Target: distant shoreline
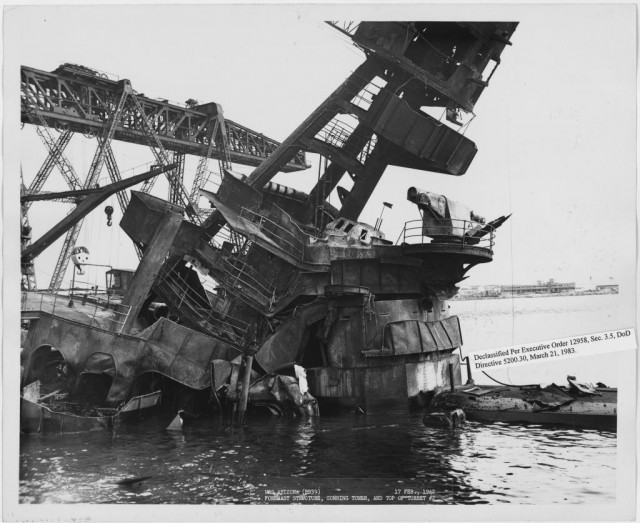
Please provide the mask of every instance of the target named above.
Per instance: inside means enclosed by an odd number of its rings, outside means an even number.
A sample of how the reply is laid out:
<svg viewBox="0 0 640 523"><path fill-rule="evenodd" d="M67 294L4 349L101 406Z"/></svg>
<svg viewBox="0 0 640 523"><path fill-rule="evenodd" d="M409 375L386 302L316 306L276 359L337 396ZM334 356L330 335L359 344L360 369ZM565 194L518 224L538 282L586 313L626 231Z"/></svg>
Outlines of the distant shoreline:
<svg viewBox="0 0 640 523"><path fill-rule="evenodd" d="M613 292L595 291L591 292L583 291L584 292L577 291L575 292L551 293L537 293L515 294L509 294L494 296L474 295L457 295L452 298L454 300L464 301L473 300L494 300L514 298L537 298L556 297L579 296L613 295L619 294L619 292Z"/></svg>

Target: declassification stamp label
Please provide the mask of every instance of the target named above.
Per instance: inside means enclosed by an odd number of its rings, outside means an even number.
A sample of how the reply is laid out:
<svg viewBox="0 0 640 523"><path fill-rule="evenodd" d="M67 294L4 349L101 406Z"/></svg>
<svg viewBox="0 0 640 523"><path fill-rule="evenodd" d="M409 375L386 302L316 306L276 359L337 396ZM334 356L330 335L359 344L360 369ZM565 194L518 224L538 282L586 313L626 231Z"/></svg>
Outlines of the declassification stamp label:
<svg viewBox="0 0 640 523"><path fill-rule="evenodd" d="M626 350L637 349L635 328L624 329L539 342L528 343L495 349L485 349L469 353L468 358L472 369L483 370L494 368L504 368L536 363L587 356Z"/></svg>

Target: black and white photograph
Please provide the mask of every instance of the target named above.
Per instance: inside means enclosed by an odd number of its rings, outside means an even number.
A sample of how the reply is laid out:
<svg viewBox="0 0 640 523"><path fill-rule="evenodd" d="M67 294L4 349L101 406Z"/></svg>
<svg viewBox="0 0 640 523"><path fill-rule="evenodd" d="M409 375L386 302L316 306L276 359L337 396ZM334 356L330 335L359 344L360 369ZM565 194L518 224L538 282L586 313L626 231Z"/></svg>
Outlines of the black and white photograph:
<svg viewBox="0 0 640 523"><path fill-rule="evenodd" d="M636 288L637 252L637 6L633 4L259 4L3 5L3 521L440 520L631 520L636 516L637 388Z"/></svg>

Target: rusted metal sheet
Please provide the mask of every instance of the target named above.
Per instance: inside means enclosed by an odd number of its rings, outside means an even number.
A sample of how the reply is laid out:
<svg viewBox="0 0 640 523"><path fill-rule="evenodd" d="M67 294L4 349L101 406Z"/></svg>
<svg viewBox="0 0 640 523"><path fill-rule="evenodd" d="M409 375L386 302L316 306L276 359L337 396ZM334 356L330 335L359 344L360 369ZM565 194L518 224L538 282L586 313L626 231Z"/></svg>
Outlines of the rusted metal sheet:
<svg viewBox="0 0 640 523"><path fill-rule="evenodd" d="M326 300L320 300L299 309L296 315L288 319L260 348L255 357L256 360L265 371L272 373L298 362L302 351L309 336L308 330L309 326L323 319L327 313L328 306Z"/></svg>
<svg viewBox="0 0 640 523"><path fill-rule="evenodd" d="M405 320L386 324L385 329L383 351L394 355L411 354L444 350L450 350L460 347L462 343L459 321L457 316L453 316L446 319L434 322L424 322L417 320Z"/></svg>
<svg viewBox="0 0 640 523"><path fill-rule="evenodd" d="M131 191L131 200L119 225L133 241L145 245L150 244L164 216L168 213L184 214L183 208L154 196L137 191ZM198 226L186 220L181 221L180 227L171 245L171 252L175 255L183 255L191 252L201 239L202 231Z"/></svg>
<svg viewBox="0 0 640 523"><path fill-rule="evenodd" d="M182 214L183 210L178 206L165 201L159 198L137 191L131 191L131 201L119 225L131 239L142 244L149 244L160 224L166 212L173 212Z"/></svg>
<svg viewBox="0 0 640 523"><path fill-rule="evenodd" d="M224 203L214 194L203 190L202 193L211 201L227 222L230 228L257 243L265 249L292 263L307 261L305 251L310 237L302 232L299 226L293 222L289 215L275 206L268 210L263 211L259 210L254 211L246 207L234 208Z"/></svg>
<svg viewBox="0 0 640 523"><path fill-rule="evenodd" d="M98 352L110 355L115 361L116 374L107 399L108 405L116 405L125 400L136 377L147 371L159 372L194 389L205 389L210 383L208 371L210 361L214 359L230 360L237 353L227 344L164 318L160 319L150 328L135 335L123 335L46 313L40 313L39 318L32 321L29 335L30 347L26 347L29 354L40 347L54 347L59 350L72 369L79 374L93 366L85 367L88 357Z"/></svg>
<svg viewBox="0 0 640 523"><path fill-rule="evenodd" d="M379 114L373 124L375 131L392 143L400 147L403 154L389 157L389 162L396 165L418 168L418 165L423 164L423 169L460 176L466 172L477 152L474 142L430 116L412 109L406 101L390 93L379 94L375 104L380 104ZM402 157L408 153L420 159L409 162ZM372 105L372 111L376 108Z"/></svg>
<svg viewBox="0 0 640 523"><path fill-rule="evenodd" d="M164 214L144 252L143 256L131 282L130 288L122 300L123 305L130 306L130 312L123 326L123 331L128 334L137 324L137 318L165 261L182 223L182 214L169 211Z"/></svg>
<svg viewBox="0 0 640 523"><path fill-rule="evenodd" d="M448 356L442 357L435 357L431 359L414 363L406 363L407 396L413 397L421 393L444 389L449 389L451 385L450 380L449 366L453 365L454 386L461 386L460 365L458 356L450 354Z"/></svg>
<svg viewBox="0 0 640 523"><path fill-rule="evenodd" d="M119 409L99 409L93 408L90 415L78 413L89 408L85 405L64 403L52 403L48 404L40 403L21 397L20 418L20 430L24 433L57 433L61 434L102 431L112 430L119 421L131 421L154 408L160 403L162 393L158 391L153 393L132 398Z"/></svg>
<svg viewBox="0 0 640 523"><path fill-rule="evenodd" d="M307 374L310 390L312 390L314 396L324 398L337 398L350 399L356 397L362 388L356 386L355 369L331 367L322 367L320 368L307 369Z"/></svg>
<svg viewBox="0 0 640 523"><path fill-rule="evenodd" d="M394 365L388 365L381 367L371 367L364 369L364 388L367 400L388 400L395 398L407 397L407 384L406 369L403 363L400 362Z"/></svg>

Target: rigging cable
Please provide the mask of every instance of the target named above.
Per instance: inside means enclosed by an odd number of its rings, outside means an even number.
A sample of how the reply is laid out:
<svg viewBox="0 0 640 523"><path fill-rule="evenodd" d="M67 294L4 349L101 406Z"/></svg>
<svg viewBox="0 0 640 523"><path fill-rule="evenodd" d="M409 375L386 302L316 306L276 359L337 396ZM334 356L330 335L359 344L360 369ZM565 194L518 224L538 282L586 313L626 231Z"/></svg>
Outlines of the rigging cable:
<svg viewBox="0 0 640 523"><path fill-rule="evenodd" d="M510 222L509 226L510 240L511 275L511 291L512 322L511 341L511 345L514 345L515 337L515 305L513 293L514 280L513 273L513 229ZM511 178L509 166L510 164L510 148L507 146L507 174L508 180L509 202L509 210L511 214L513 213L512 206ZM507 367L507 375L509 378L509 370Z"/></svg>
<svg viewBox="0 0 640 523"><path fill-rule="evenodd" d="M482 371L488 378L497 383L504 386L511 387L511 386L516 387L526 387L536 385L538 384L521 385L507 384L499 381L491 376L486 372Z"/></svg>

